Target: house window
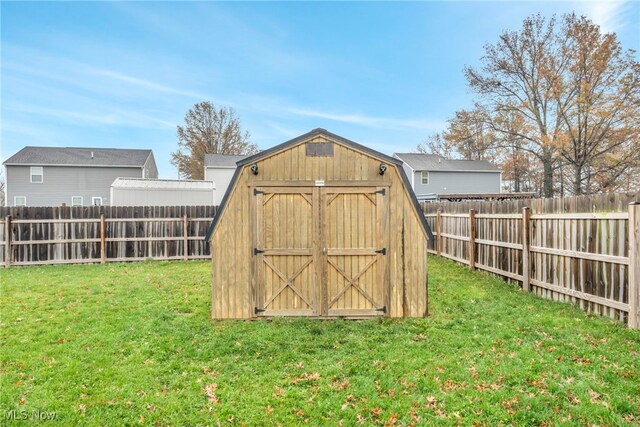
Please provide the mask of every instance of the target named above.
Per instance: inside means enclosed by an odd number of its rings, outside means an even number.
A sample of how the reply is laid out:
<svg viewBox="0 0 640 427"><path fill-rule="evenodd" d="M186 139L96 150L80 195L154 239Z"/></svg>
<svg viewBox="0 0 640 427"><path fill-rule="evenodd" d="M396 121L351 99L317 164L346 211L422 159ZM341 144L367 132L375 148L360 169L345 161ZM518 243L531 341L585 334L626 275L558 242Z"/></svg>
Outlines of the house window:
<svg viewBox="0 0 640 427"><path fill-rule="evenodd" d="M83 197L81 196L72 196L71 206L83 206Z"/></svg>
<svg viewBox="0 0 640 427"><path fill-rule="evenodd" d="M103 197L92 197L92 205L95 206L102 206L103 203L102 198Z"/></svg>
<svg viewBox="0 0 640 427"><path fill-rule="evenodd" d="M42 183L43 181L43 167L40 167L34 166L30 168L30 182L33 183Z"/></svg>
<svg viewBox="0 0 640 427"><path fill-rule="evenodd" d="M14 206L26 206L26 196L15 196L14 199Z"/></svg>
<svg viewBox="0 0 640 427"><path fill-rule="evenodd" d="M425 171L421 172L421 183L424 185L428 185L429 183L429 172Z"/></svg>

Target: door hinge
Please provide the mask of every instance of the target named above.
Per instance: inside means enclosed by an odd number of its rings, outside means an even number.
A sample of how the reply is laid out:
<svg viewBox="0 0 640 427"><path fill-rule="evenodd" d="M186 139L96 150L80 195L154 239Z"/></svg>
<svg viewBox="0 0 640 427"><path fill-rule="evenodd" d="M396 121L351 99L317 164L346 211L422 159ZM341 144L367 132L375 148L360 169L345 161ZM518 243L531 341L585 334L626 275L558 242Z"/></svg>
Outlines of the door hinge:
<svg viewBox="0 0 640 427"><path fill-rule="evenodd" d="M254 313L257 314L261 313L262 312L266 311L265 309L261 309L257 307L255 307Z"/></svg>
<svg viewBox="0 0 640 427"><path fill-rule="evenodd" d="M379 311L385 313L386 313L386 306L384 306L380 308L375 309L377 310L375 311Z"/></svg>
<svg viewBox="0 0 640 427"><path fill-rule="evenodd" d="M386 190L384 188L382 189L377 191L373 194L380 194L384 196L386 194Z"/></svg>
<svg viewBox="0 0 640 427"><path fill-rule="evenodd" d="M253 192L254 196L255 196L259 194L264 194L264 191L259 190L256 188L255 187Z"/></svg>
<svg viewBox="0 0 640 427"><path fill-rule="evenodd" d="M377 253L384 255L386 255L386 248L383 248L379 250L374 251Z"/></svg>
<svg viewBox="0 0 640 427"><path fill-rule="evenodd" d="M254 256L261 253L264 253L264 250L261 250L257 248L254 248L253 251Z"/></svg>

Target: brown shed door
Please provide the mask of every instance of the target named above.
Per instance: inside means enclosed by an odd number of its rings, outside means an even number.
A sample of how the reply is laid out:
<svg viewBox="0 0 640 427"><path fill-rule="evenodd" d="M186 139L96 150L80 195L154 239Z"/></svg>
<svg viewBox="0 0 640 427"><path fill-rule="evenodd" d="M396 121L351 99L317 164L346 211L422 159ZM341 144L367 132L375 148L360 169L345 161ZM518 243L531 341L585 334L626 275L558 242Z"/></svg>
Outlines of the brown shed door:
<svg viewBox="0 0 640 427"><path fill-rule="evenodd" d="M255 232L257 239L254 250L256 280L255 284L256 314L272 316L304 316L317 315L318 300L315 276L317 269L315 261L317 256L314 236L317 232L317 226L314 222L314 214L317 209L314 202L314 188L257 188L253 190L256 202L256 226Z"/></svg>
<svg viewBox="0 0 640 427"><path fill-rule="evenodd" d="M387 290L384 265L386 257L385 237L386 223L386 192L384 188L366 187L368 188L327 188L322 190L322 225L324 262L325 294L325 313L330 316L356 316L385 315L387 306L386 301Z"/></svg>
<svg viewBox="0 0 640 427"><path fill-rule="evenodd" d="M253 189L255 200L254 298L256 314L270 316L373 316L386 314L387 284L385 273L387 216L386 189L373 187L352 188L330 187L263 187Z"/></svg>

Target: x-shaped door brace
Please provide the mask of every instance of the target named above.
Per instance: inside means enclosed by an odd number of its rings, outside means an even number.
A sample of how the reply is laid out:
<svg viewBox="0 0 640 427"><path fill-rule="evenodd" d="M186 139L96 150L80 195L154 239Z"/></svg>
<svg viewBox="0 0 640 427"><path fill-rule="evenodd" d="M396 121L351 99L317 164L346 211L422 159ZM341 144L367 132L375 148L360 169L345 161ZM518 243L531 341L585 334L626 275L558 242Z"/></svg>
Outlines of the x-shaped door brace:
<svg viewBox="0 0 640 427"><path fill-rule="evenodd" d="M290 278L287 278L268 258L264 257L263 260L284 282L284 283L271 297L263 306L265 308L269 306L282 291L287 287L291 288L311 309L312 307L311 302L304 296L300 290L293 285L295 278L300 275L313 260L313 258L309 258Z"/></svg>
<svg viewBox="0 0 640 427"><path fill-rule="evenodd" d="M373 298L356 283L359 278L377 261L377 257L374 257L354 278L350 278L348 274L332 260L328 258L328 263L332 265L348 282L343 288L330 302L328 306L331 307L334 303L338 301L341 296L352 286L358 290L375 308L377 304Z"/></svg>

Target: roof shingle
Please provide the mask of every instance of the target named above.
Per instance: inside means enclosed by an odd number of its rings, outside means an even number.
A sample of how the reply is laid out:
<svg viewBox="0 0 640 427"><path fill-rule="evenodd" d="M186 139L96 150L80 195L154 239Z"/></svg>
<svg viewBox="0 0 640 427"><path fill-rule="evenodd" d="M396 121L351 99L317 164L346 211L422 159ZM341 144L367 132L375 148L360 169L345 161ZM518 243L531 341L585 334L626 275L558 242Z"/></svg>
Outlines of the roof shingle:
<svg viewBox="0 0 640 427"><path fill-rule="evenodd" d="M219 154L205 154L204 163L205 167L222 167L235 168L237 162L249 156L250 155L241 155Z"/></svg>
<svg viewBox="0 0 640 427"><path fill-rule="evenodd" d="M22 149L4 162L5 165L34 165L101 166L143 167L152 150L146 149L130 149L96 148L52 147L41 147L27 146Z"/></svg>
<svg viewBox="0 0 640 427"><path fill-rule="evenodd" d="M418 153L394 153L394 156L400 159L406 163L415 171L442 171L475 172L479 171L484 172L500 172L500 168L488 161L480 160L457 160L447 159L439 155Z"/></svg>

